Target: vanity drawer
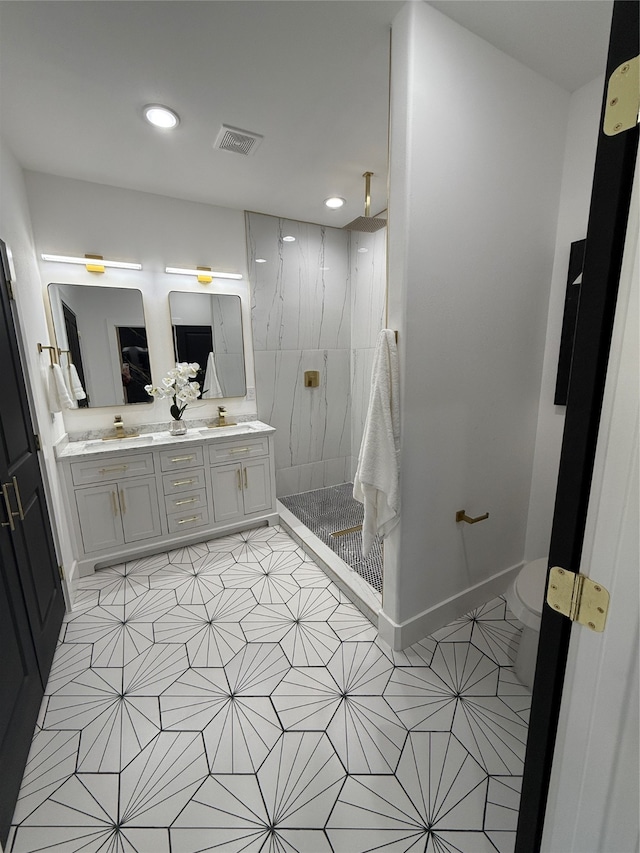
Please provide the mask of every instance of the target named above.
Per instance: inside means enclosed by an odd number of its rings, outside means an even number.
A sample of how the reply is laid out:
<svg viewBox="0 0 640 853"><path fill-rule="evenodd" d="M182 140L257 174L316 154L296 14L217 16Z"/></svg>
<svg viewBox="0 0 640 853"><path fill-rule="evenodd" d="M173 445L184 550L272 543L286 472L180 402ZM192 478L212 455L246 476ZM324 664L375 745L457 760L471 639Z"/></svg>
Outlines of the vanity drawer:
<svg viewBox="0 0 640 853"><path fill-rule="evenodd" d="M209 517L208 508L206 507L197 510L186 510L181 513L172 514L168 516L168 529L169 533L176 533L183 532L189 529L203 526L209 524Z"/></svg>
<svg viewBox="0 0 640 853"><path fill-rule="evenodd" d="M177 493L165 496L165 501L166 511L168 515L177 513L186 514L191 514L196 511L207 507L206 489L203 488L196 491L184 493Z"/></svg>
<svg viewBox="0 0 640 853"><path fill-rule="evenodd" d="M249 439L242 442L237 441L233 443L214 443L209 446L209 456L211 464L215 464L233 461L241 461L244 459L258 456L267 455L269 450L268 437L265 437Z"/></svg>
<svg viewBox="0 0 640 853"><path fill-rule="evenodd" d="M206 488L204 468L197 469L177 471L173 473L162 475L164 496L187 492L192 492Z"/></svg>
<svg viewBox="0 0 640 853"><path fill-rule="evenodd" d="M204 464L203 449L201 445L181 450L169 450L160 452L161 468L162 472L201 466Z"/></svg>
<svg viewBox="0 0 640 853"><path fill-rule="evenodd" d="M143 454L129 454L117 457L109 457L105 459L71 463L71 472L74 485L84 485L145 475L154 474L153 454L148 452Z"/></svg>

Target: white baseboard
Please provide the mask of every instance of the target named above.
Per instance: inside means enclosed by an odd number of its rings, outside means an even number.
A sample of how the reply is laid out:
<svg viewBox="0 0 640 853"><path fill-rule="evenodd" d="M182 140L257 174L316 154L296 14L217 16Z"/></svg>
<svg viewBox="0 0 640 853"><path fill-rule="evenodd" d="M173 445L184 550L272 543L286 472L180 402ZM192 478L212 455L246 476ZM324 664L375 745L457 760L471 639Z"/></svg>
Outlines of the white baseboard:
<svg viewBox="0 0 640 853"><path fill-rule="evenodd" d="M384 604L378 615L378 628L380 637L394 650L399 651L428 636L458 618L505 592L524 563L521 562L492 576L486 580L422 612L411 619L399 624L390 619L384 611Z"/></svg>

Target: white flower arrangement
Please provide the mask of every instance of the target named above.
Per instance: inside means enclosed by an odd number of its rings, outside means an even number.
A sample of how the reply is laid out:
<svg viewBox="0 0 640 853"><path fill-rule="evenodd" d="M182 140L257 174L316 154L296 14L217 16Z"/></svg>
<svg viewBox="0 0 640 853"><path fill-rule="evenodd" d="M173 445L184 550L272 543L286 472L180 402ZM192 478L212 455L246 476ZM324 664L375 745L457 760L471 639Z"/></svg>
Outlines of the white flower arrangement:
<svg viewBox="0 0 640 853"><path fill-rule="evenodd" d="M192 381L196 376L201 366L197 363L188 363L184 362L177 364L175 368L169 371L167 376L163 378L160 386L146 385L145 390L150 396L160 399L172 398L173 402L170 408L170 412L174 420L180 420L188 404L197 400L200 394L200 383Z"/></svg>

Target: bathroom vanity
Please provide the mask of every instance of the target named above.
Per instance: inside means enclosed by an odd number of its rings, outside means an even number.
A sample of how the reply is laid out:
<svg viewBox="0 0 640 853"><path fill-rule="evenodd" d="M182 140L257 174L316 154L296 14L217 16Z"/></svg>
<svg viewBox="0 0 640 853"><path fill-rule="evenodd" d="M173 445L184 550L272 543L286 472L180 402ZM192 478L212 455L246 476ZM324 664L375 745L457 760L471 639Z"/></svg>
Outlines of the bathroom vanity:
<svg viewBox="0 0 640 853"><path fill-rule="evenodd" d="M92 574L95 568L178 547L263 523L277 523L273 442L274 428L257 420L226 427L191 429L183 436L175 437L163 432L112 440L71 441L57 448L57 458L62 470L67 510L74 534L77 568L80 575Z"/></svg>

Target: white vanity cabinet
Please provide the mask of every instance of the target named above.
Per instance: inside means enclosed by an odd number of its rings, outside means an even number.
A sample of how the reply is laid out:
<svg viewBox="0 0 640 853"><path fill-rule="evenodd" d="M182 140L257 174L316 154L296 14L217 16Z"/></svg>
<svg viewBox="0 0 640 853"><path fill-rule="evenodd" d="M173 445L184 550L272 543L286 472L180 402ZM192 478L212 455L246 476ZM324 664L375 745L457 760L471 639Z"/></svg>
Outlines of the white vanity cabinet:
<svg viewBox="0 0 640 853"><path fill-rule="evenodd" d="M262 523L277 523L272 428L259 422L234 427L225 434L223 428L197 431L180 438L158 433L143 438L147 445L143 451L132 443L128 449L125 442L71 442L58 451L58 460L63 469L67 506L73 523L77 566L80 575L90 574L94 568L170 549Z"/></svg>
<svg viewBox="0 0 640 853"><path fill-rule="evenodd" d="M152 453L138 456L119 456L97 463L93 461L79 462L71 464L71 478L74 484L83 484L74 489L74 501L77 513L84 552L90 553L159 536L162 532L155 476L139 477L140 472L153 472L154 468ZM83 485L90 482L96 485Z"/></svg>

